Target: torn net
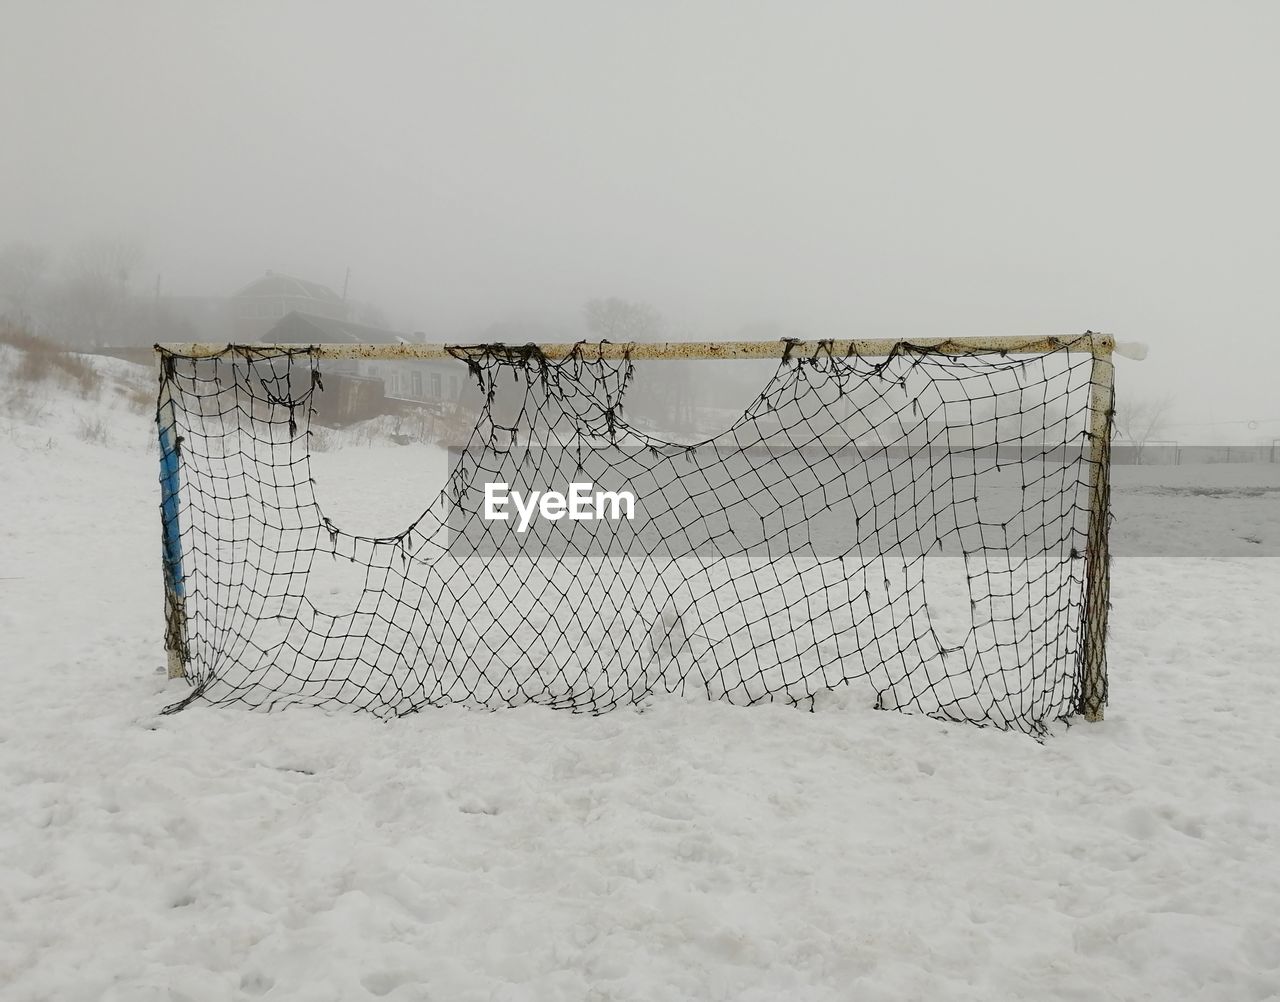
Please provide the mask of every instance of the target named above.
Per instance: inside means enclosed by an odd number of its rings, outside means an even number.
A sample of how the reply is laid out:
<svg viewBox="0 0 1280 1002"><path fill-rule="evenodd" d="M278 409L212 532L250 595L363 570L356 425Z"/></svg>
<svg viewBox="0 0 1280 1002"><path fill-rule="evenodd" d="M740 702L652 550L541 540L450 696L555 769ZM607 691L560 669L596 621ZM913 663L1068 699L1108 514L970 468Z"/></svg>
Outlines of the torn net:
<svg viewBox="0 0 1280 1002"><path fill-rule="evenodd" d="M349 533L326 516L307 450L322 377L312 349L233 347L210 359L163 352L159 420L170 466L162 478L166 569L170 583L169 647L180 646L193 697L260 706L343 704L391 716L452 702L490 708L530 703L596 713L668 693L744 704L773 701L809 706L823 693L846 684L861 687L874 705L1038 733L1050 722L1083 711L1084 636L1106 618L1106 533L1089 540L1090 489L1096 476L1105 515L1107 464L1088 448L1092 355L1062 351L1031 355L959 354L901 343L888 358L785 355L760 393L726 430L696 445L675 444L629 420L625 395L638 367L671 363L603 359L587 344L560 360L547 360L536 347L475 346L452 349L484 392L484 406L465 446L453 451L447 485L401 533L380 539ZM526 526L484 518L486 483L526 496L576 483L635 496L638 518L532 518ZM356 569L353 585L340 595L314 587L323 561Z"/></svg>

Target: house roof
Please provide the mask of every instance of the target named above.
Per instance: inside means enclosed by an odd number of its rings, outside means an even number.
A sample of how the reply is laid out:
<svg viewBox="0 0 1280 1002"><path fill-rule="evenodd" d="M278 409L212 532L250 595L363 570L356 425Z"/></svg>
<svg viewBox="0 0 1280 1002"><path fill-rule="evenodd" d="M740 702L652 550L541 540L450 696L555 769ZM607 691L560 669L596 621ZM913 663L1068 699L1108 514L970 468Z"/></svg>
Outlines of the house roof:
<svg viewBox="0 0 1280 1002"><path fill-rule="evenodd" d="M263 335L263 342L298 344L341 343L372 343L383 344L410 343L413 339L402 333L389 330L311 314L293 310Z"/></svg>
<svg viewBox="0 0 1280 1002"><path fill-rule="evenodd" d="M307 298L337 303L342 302L342 298L326 286L294 277L269 271L265 276L250 283L235 294L232 298L280 297Z"/></svg>

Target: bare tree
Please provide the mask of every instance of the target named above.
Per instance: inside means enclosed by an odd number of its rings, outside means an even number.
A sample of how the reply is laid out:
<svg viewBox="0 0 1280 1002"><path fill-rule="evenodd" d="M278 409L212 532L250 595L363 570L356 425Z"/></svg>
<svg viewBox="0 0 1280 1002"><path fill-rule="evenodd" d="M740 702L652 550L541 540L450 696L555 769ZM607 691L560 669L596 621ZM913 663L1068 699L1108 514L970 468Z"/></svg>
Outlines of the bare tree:
<svg viewBox="0 0 1280 1002"><path fill-rule="evenodd" d="M1173 396L1166 395L1159 397L1118 398L1115 407L1113 421L1117 436L1133 447L1135 463L1140 463L1144 446L1150 440L1157 437L1164 428L1168 413L1173 403Z"/></svg>
<svg viewBox="0 0 1280 1002"><path fill-rule="evenodd" d="M667 325L660 312L648 304L611 297L604 299L591 299L583 307L588 330L602 338L620 342L634 341L641 342L659 340L665 333Z"/></svg>
<svg viewBox="0 0 1280 1002"><path fill-rule="evenodd" d="M660 378L639 379L628 395L628 403L633 413L648 419L664 430L688 430L696 424L695 406L697 395L692 363L685 361L656 362L660 369L648 368L649 375L661 372ZM669 332L668 323L657 309L646 303L629 301L616 297L589 300L584 306L584 315L588 329L596 336L615 342L652 342L665 339Z"/></svg>
<svg viewBox="0 0 1280 1002"><path fill-rule="evenodd" d="M130 282L143 257L140 243L126 239L100 239L80 244L69 257L64 280L57 291L53 305L56 325L62 338L70 344L102 345L114 340L128 339L137 320L135 305L131 300Z"/></svg>
<svg viewBox="0 0 1280 1002"><path fill-rule="evenodd" d="M5 246L0 252L0 295L9 304L11 318L20 325L26 326L31 318L30 309L42 278L47 268L50 256L46 248L24 241L14 241Z"/></svg>
<svg viewBox="0 0 1280 1002"><path fill-rule="evenodd" d="M115 285L121 289L127 289L134 271L143 259L142 246L134 239L106 238L85 242L77 247L71 256L70 261L73 273L77 276Z"/></svg>

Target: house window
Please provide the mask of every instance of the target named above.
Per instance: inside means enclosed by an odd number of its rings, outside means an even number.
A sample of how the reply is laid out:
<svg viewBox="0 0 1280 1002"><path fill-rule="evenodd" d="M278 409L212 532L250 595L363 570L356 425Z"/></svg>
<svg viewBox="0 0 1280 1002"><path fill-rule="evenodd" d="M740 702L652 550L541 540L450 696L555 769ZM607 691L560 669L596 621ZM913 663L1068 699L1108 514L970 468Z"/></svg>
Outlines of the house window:
<svg viewBox="0 0 1280 1002"><path fill-rule="evenodd" d="M431 391L433 398L439 399L442 395L442 381L439 373L431 373Z"/></svg>
<svg viewBox="0 0 1280 1002"><path fill-rule="evenodd" d="M423 384L422 373L418 372L414 372L412 376L413 388L413 395L417 398L423 398Z"/></svg>
<svg viewBox="0 0 1280 1002"><path fill-rule="evenodd" d="M450 391L451 399L457 400L459 396L459 377L455 375L450 375Z"/></svg>

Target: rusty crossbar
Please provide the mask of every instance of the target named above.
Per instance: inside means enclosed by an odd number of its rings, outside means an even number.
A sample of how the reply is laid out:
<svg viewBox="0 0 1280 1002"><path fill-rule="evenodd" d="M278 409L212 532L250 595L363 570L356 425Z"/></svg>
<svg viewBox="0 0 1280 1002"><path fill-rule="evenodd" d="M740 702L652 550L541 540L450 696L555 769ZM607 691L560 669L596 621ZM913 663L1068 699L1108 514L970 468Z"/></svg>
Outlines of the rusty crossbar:
<svg viewBox="0 0 1280 1002"><path fill-rule="evenodd" d="M564 358L579 350L594 358L649 360L752 359L813 356L825 351L837 356L884 357L914 348L957 355L971 355L993 353L1040 354L1063 350L1109 356L1116 348L1115 339L1108 335L1087 332L1069 335L880 339L838 339L815 341L719 341L638 343L565 342L536 345L544 358ZM234 350L257 353L279 350L310 350L321 359L454 359L467 345L401 343L397 344L245 344L180 343L156 345L160 349L181 356L197 358L215 357Z"/></svg>

